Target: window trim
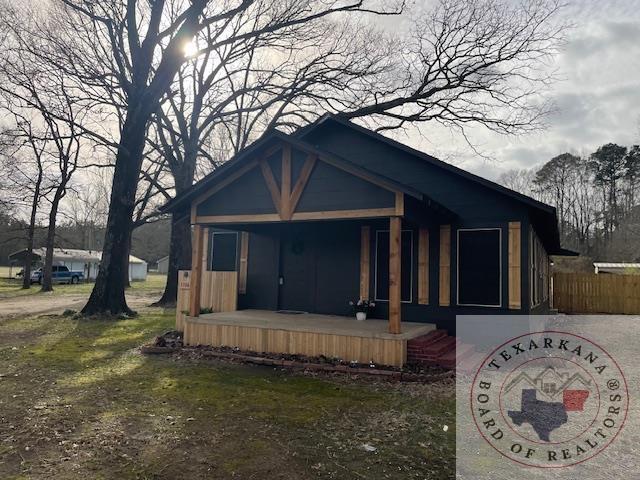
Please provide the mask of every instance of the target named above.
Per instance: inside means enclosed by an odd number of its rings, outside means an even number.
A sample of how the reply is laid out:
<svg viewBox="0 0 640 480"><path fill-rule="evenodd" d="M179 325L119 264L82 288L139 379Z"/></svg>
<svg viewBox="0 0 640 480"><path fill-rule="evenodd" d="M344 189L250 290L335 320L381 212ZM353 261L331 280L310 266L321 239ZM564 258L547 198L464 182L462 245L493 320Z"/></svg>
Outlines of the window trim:
<svg viewBox="0 0 640 480"><path fill-rule="evenodd" d="M549 256L541 240L533 227L530 227L529 244L529 272L530 294L530 308L535 308L549 301L550 294L549 291L549 281L550 273L548 269ZM537 285L538 279L536 274L541 275L541 285ZM542 270L539 271L537 261L541 261ZM542 258L538 259L534 253L538 253ZM537 299L535 293L539 294L540 300ZM538 286L540 289L539 293L537 290Z"/></svg>
<svg viewBox="0 0 640 480"><path fill-rule="evenodd" d="M210 245L208 245L207 271L220 271L224 272L226 270L213 270L213 258L214 236L217 235L236 235L236 244L235 267L235 272L239 271L238 270L238 232L211 231L210 232Z"/></svg>
<svg viewBox="0 0 640 480"><path fill-rule="evenodd" d="M382 230L375 230L375 239L374 274L374 302L389 302L389 299L381 299L377 298L377 283L378 261L378 233L390 233L390 229ZM401 237L403 232L411 232L411 258L410 263L411 267L410 272L410 300L401 300L401 303L409 304L413 304L413 285L414 263L414 240L413 229L401 229Z"/></svg>
<svg viewBox="0 0 640 480"><path fill-rule="evenodd" d="M456 231L456 306L462 306L496 308L502 308L503 298L503 268L502 251L503 247L502 236L502 227L481 227L479 228L458 228ZM460 248L460 231L493 231L495 230L499 231L498 257L499 261L499 303L491 305L481 304L474 304L460 303L459 291L460 283L460 272L459 268Z"/></svg>

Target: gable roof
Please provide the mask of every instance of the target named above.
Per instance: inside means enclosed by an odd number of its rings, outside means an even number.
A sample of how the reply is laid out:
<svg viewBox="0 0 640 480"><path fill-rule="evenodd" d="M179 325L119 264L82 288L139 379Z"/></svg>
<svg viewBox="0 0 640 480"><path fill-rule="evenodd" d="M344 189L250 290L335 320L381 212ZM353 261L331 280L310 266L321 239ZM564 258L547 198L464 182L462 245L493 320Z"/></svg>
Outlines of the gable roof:
<svg viewBox="0 0 640 480"><path fill-rule="evenodd" d="M410 155L437 168L447 171L519 203L528 208L531 213L532 224L538 229L548 254L567 256L577 256L579 253L561 248L556 208L552 206L482 177L440 160L430 155L354 123L339 115L326 113L316 121L296 131L294 135L299 138L304 138L324 124L331 122L352 130Z"/></svg>
<svg viewBox="0 0 640 480"><path fill-rule="evenodd" d="M329 121L332 121L382 142L390 146L401 150L428 163L456 174L515 199L535 208L541 209L554 214L556 213L555 207L539 201L513 190L436 158L426 153L411 147L352 122L336 114L326 113L314 122L296 131L293 135L299 138L303 138L321 125Z"/></svg>
<svg viewBox="0 0 640 480"><path fill-rule="evenodd" d="M320 148L305 141L294 135L290 135L278 130L270 130L257 140L241 151L220 167L196 183L184 194L171 200L159 209L163 212L176 211L188 204L201 193L203 193L219 180L225 177L239 166L244 163L254 154L260 150L278 142L287 143L294 147L312 154L331 163L348 172L359 172L375 180L378 184L385 185L389 188L406 194L420 201L424 201L443 212L449 212L448 209L423 193L409 186L376 172L356 164L336 154Z"/></svg>
<svg viewBox="0 0 640 480"><path fill-rule="evenodd" d="M334 153L323 149L304 140L309 134L328 122L332 122L381 142L435 167L452 173L482 187L523 205L531 212L532 223L537 229L549 254L562 255L577 255L577 253L561 248L555 207L544 203L438 159L432 156L356 124L338 115L327 113L314 122L299 129L291 135L277 130L270 130L252 144L239 152L227 162L191 187L187 192L171 200L159 209L163 212L177 211L189 205L190 201L243 164L250 156L262 149L279 142L285 142L306 151L331 160L346 170L358 170L397 190L431 205L435 208L450 215L455 216L453 212L429 196L427 192L420 192L398 180L384 175L378 172L356 164Z"/></svg>

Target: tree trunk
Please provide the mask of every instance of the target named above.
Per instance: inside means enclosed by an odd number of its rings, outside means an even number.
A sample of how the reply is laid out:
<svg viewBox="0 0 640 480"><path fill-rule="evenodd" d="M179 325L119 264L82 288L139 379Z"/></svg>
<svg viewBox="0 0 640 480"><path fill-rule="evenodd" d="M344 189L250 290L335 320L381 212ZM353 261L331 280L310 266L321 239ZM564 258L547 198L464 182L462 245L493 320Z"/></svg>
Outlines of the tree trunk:
<svg viewBox="0 0 640 480"><path fill-rule="evenodd" d="M165 290L160 300L154 305L161 306L175 306L177 301L178 281L178 270L191 268L191 236L190 211L172 213L168 271ZM176 197L182 196L193 184L197 160L199 139L200 132L196 130L185 144L184 160L181 168L176 171L172 171L174 178Z"/></svg>
<svg viewBox="0 0 640 480"><path fill-rule="evenodd" d="M131 286L131 281L129 273L130 262L129 261L129 255L131 250L133 230L133 224L128 237L126 249L127 255L125 255L126 259L126 263L123 269L124 273L124 280L125 290Z"/></svg>
<svg viewBox="0 0 640 480"><path fill-rule="evenodd" d="M149 114L143 111L143 102L131 99L121 134L121 139L117 154L102 258L97 278L89 300L81 312L85 315L89 315L109 313L115 315L124 313L129 315L136 314L127 305L125 295L125 276L128 270L129 241L133 222L132 218L145 138L145 132Z"/></svg>
<svg viewBox="0 0 640 480"><path fill-rule="evenodd" d="M49 223L47 231L45 260L43 268L42 283L41 292L49 292L53 290L52 283L53 249L54 250L57 216L60 200L65 196L65 184L61 184L57 188L52 201L50 214L49 215Z"/></svg>
<svg viewBox="0 0 640 480"><path fill-rule="evenodd" d="M160 300L153 305L157 306L172 307L176 305L177 300L178 282L178 270L191 269L191 230L189 214L181 214L177 213L172 215L171 224L171 231L169 257L167 280L164 292Z"/></svg>
<svg viewBox="0 0 640 480"><path fill-rule="evenodd" d="M36 218L39 199L43 173L41 168L38 169L38 174L34 188L34 194L31 209L27 241L27 253L25 263L23 270L23 282L22 289L30 289L31 285L31 267L33 260L33 251L35 227Z"/></svg>

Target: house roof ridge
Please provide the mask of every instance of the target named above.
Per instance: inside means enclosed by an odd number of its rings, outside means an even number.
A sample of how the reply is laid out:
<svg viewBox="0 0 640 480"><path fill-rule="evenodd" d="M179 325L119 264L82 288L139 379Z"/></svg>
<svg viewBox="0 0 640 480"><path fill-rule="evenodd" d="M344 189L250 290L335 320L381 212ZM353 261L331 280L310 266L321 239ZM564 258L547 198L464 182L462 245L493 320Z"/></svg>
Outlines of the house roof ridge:
<svg viewBox="0 0 640 480"><path fill-rule="evenodd" d="M397 148L439 167L443 168L453 173L457 173L471 180L493 189L530 205L534 207L542 209L552 213L556 213L556 208L550 205L540 201L478 175L451 164L443 161L434 156L376 132L353 122L338 114L326 113L315 121L295 132L295 136L303 136L328 120L332 120L359 132L382 141L395 148Z"/></svg>

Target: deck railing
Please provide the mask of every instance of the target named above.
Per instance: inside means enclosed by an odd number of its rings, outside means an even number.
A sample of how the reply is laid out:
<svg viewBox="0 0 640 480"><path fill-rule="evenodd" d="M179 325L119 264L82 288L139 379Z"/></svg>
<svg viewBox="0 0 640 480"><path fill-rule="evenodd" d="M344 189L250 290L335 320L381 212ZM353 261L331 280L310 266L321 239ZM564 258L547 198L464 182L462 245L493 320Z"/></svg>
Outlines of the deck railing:
<svg viewBox="0 0 640 480"><path fill-rule="evenodd" d="M233 311L237 309L237 303L238 283L237 274L234 270L230 272L206 271L202 273L200 305L204 309L209 309L214 312L227 311ZM188 312L189 306L190 271L181 270L179 273L177 307L176 310L176 329L180 331L184 331L184 319Z"/></svg>

